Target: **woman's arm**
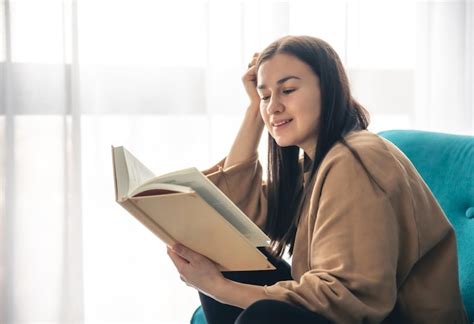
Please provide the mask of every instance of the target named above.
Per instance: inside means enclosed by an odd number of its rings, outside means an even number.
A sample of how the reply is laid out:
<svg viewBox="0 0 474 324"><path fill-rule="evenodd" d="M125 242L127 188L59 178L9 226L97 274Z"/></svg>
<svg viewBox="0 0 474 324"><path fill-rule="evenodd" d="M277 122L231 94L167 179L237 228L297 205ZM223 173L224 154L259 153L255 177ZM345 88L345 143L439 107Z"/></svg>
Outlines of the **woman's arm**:
<svg viewBox="0 0 474 324"><path fill-rule="evenodd" d="M262 183L262 169L258 159L257 151L264 124L259 112L259 108L260 98L256 90L256 83L255 66L250 66L246 73L242 77L243 84L250 100L250 103L245 113L243 122L231 148L230 152L226 158L210 168L202 171L204 175L232 200L253 222L263 230L266 222L267 206L265 184ZM258 55L255 55L251 65L256 61Z"/></svg>
<svg viewBox="0 0 474 324"><path fill-rule="evenodd" d="M263 286L242 283L223 278L225 279L217 286L215 294L214 299L222 303L245 309L252 304L260 300L271 298L266 294Z"/></svg>
<svg viewBox="0 0 474 324"><path fill-rule="evenodd" d="M406 256L401 256L401 247L417 237L411 235L416 230L411 223L402 223L403 218L410 218L408 213L403 217L394 203L411 205L409 201L402 199L403 184L406 180L388 151L376 147L364 137L360 143L349 142L364 159L368 170L377 178L383 189L373 183L361 165L346 147L341 145L329 152L319 167L318 174L313 186L312 200L308 209L308 220L298 225L298 230L304 233L310 232L308 248L309 260L293 260L293 264L308 264L308 270L295 280L281 281L265 288L265 292L273 299L279 299L303 306L337 323L381 323L394 308L397 298L398 273L400 257L407 262Z"/></svg>
<svg viewBox="0 0 474 324"><path fill-rule="evenodd" d="M237 164L240 162L247 160L256 154L264 125L259 112L259 105L251 104L247 109L245 116L235 140L227 157L224 163L224 169Z"/></svg>
<svg viewBox="0 0 474 324"><path fill-rule="evenodd" d="M260 99L256 89L256 68L255 63L258 57L257 52L249 65L249 68L242 78L243 83L250 100L250 104L245 114L243 122L235 139L224 165L224 169L246 160L250 158L257 153L258 146L264 126L263 120L260 115L259 108Z"/></svg>

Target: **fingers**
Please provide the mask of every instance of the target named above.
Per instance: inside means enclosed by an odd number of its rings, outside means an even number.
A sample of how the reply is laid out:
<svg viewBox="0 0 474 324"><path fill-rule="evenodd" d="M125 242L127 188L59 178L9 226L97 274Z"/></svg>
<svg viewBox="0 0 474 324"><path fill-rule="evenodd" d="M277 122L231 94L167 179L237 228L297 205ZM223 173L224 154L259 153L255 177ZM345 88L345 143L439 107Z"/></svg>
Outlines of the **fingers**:
<svg viewBox="0 0 474 324"><path fill-rule="evenodd" d="M249 70L251 67L255 66L256 62L257 62L259 57L259 53L257 51L253 56L251 60L248 65Z"/></svg>
<svg viewBox="0 0 474 324"><path fill-rule="evenodd" d="M257 73L256 64L259 58L260 54L259 52L254 53L252 58L248 65L248 69L242 77L241 79L243 83L246 92L250 99L250 105L254 107L259 107L260 99L256 89L257 81Z"/></svg>
<svg viewBox="0 0 474 324"><path fill-rule="evenodd" d="M178 243L179 244L175 244L172 248L172 251L179 255L182 258L190 262L195 261L197 254L192 250L183 245Z"/></svg>
<svg viewBox="0 0 474 324"><path fill-rule="evenodd" d="M178 271L180 275L180 280L186 284L186 285L190 286L185 277L184 272L185 267L189 265L189 262L174 252L173 251L172 249L168 247L167 252Z"/></svg>
<svg viewBox="0 0 474 324"><path fill-rule="evenodd" d="M168 256L169 255L172 261L175 265L179 272L181 272L189 263L189 261L182 257L174 251L169 247L167 249Z"/></svg>
<svg viewBox="0 0 474 324"><path fill-rule="evenodd" d="M192 250L180 244L177 244L172 247L168 246L167 248L167 252L178 271L180 275L180 279L187 285L192 287L188 281L188 276L190 271L193 271L193 264L190 263L193 262L195 266L199 264L199 259L200 255Z"/></svg>
<svg viewBox="0 0 474 324"><path fill-rule="evenodd" d="M249 81L253 82L256 81L256 73L257 73L256 69L256 65L257 59L252 59L252 60L248 65L248 69L242 77L242 81L246 82Z"/></svg>

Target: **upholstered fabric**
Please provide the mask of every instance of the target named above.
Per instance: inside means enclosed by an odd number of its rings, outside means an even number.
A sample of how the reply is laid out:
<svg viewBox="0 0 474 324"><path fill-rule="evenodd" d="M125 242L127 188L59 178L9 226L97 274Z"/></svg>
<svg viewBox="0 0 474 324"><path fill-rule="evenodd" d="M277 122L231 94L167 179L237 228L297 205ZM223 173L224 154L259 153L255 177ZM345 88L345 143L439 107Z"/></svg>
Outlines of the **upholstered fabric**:
<svg viewBox="0 0 474 324"><path fill-rule="evenodd" d="M207 322L203 311L201 306L199 306L194 312L192 316L191 323L192 324L207 324Z"/></svg>
<svg viewBox="0 0 474 324"><path fill-rule="evenodd" d="M399 147L415 166L435 196L455 229L457 238L460 284L465 306L471 323L474 319L474 136L465 136L430 132L406 130L383 131L379 134Z"/></svg>

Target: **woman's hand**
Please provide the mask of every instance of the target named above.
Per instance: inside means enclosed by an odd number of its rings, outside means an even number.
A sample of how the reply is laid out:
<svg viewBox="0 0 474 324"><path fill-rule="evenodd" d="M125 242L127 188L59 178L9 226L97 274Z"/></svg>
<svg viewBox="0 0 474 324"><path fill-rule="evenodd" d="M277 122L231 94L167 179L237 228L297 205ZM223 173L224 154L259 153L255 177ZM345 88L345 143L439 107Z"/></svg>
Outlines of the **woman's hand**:
<svg viewBox="0 0 474 324"><path fill-rule="evenodd" d="M204 256L180 244L176 244L173 248L168 247L168 253L179 272L182 280L188 285L198 290L219 302L244 309L258 300L270 298L266 294L262 286L241 283L226 279L218 269L215 263Z"/></svg>
<svg viewBox="0 0 474 324"><path fill-rule="evenodd" d="M217 297L218 290L227 280L218 269L216 264L206 257L188 248L181 244L176 244L173 248L167 247L167 252L180 274L181 280L185 282L188 286L192 287L211 297Z"/></svg>
<svg viewBox="0 0 474 324"><path fill-rule="evenodd" d="M259 53L255 53L251 61L248 65L248 69L242 78L243 83L246 91L250 99L250 105L255 107L259 107L260 102L260 98L258 94L256 89L257 83L257 77L256 63L258 59Z"/></svg>

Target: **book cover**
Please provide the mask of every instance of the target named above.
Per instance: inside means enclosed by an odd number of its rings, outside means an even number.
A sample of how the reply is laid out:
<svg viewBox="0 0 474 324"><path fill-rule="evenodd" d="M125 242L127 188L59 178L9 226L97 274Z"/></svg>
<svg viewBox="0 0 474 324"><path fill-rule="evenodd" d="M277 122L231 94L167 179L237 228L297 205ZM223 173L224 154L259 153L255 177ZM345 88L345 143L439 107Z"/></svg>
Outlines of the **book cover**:
<svg viewBox="0 0 474 324"><path fill-rule="evenodd" d="M114 179L116 201L132 215L164 242L170 246L178 242L209 258L215 262L221 271L273 270L275 268L258 248L269 246L269 239L236 205L199 171L194 168L185 169L157 177L132 154L122 146L112 148Z"/></svg>

